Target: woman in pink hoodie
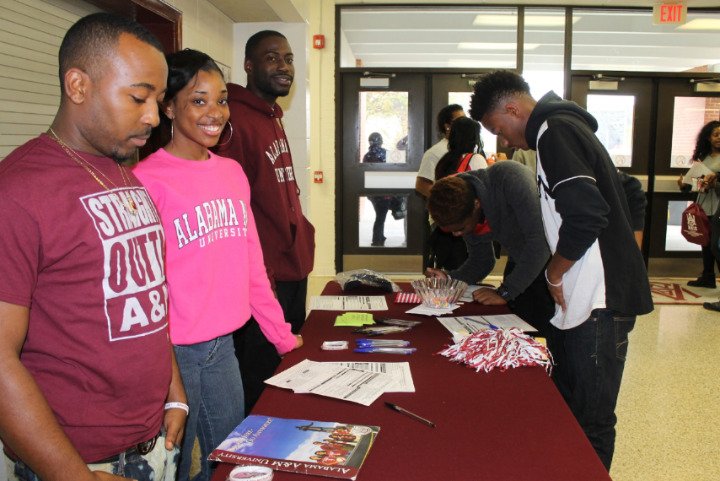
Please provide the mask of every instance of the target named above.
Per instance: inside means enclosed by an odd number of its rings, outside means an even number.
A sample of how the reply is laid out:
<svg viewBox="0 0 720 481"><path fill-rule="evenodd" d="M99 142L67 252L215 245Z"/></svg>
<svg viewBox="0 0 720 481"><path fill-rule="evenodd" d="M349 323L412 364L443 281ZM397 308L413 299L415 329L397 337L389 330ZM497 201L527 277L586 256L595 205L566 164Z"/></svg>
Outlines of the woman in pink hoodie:
<svg viewBox="0 0 720 481"><path fill-rule="evenodd" d="M194 441L197 435L201 449L201 473L192 479L206 481L212 474L207 457L243 419L243 391L239 368L234 352L232 333L254 316L268 340L283 354L302 345L302 338L293 334L271 289L250 204L250 187L241 166L233 160L218 156L207 149L216 145L229 116L226 87L220 70L210 57L200 52L187 49L168 56L168 89L161 107L161 125L156 135L169 131L170 135L165 146L136 165L133 172L143 183L157 205L166 235L166 271L168 288L170 335L188 398L189 412L179 467L179 481L188 480Z"/></svg>

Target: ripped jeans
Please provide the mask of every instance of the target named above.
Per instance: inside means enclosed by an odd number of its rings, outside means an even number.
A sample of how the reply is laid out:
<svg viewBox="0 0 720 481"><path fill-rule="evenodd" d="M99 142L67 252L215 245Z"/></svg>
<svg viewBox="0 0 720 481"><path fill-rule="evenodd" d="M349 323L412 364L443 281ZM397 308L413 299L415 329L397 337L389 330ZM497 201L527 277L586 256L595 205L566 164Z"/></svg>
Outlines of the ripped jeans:
<svg viewBox="0 0 720 481"><path fill-rule="evenodd" d="M552 352L556 365L553 372L553 380L605 467L609 472L614 451L616 418L615 409L620 388L628 347L628 334L634 328L636 316L624 317L609 309L597 309L592 311L590 318L580 325L572 329L562 330L552 326Z"/></svg>

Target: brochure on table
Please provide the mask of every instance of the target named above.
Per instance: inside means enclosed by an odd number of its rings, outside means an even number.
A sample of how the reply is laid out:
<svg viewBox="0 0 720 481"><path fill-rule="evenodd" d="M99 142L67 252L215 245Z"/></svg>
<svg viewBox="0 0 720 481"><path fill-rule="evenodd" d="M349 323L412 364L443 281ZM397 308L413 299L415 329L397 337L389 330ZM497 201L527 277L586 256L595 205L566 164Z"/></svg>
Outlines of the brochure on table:
<svg viewBox="0 0 720 481"><path fill-rule="evenodd" d="M209 460L245 465L256 465L265 466L275 470L348 479L355 479L380 429L379 427L333 422L290 419L259 415L250 415L210 454Z"/></svg>

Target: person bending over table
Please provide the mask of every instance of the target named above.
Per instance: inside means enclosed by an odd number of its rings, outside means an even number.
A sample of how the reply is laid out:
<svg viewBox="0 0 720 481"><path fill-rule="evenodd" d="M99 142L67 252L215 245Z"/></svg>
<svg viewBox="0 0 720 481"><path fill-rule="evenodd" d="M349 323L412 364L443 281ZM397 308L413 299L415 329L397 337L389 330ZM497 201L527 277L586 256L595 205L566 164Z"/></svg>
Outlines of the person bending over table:
<svg viewBox="0 0 720 481"><path fill-rule="evenodd" d="M498 241L509 254L501 285L497 289L487 288L476 289L473 294L474 300L482 304L495 305L507 304L511 311L536 328L541 335L547 338L549 319L555 314L555 306L547 288L543 272L550 256L550 252L545 238L539 201L532 172L520 163L498 162L485 169L477 170L438 180L431 189L426 207L439 227L457 236L463 236L470 256L458 269L447 271L432 268L428 268L425 273L428 277L451 277L473 284L482 280L491 272L495 264L492 240Z"/></svg>

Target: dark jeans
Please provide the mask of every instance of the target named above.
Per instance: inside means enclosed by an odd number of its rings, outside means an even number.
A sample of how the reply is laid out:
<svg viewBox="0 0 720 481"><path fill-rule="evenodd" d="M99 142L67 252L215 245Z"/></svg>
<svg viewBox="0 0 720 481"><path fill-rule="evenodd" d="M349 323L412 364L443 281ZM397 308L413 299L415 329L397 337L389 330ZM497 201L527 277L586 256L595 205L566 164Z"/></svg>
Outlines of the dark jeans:
<svg viewBox="0 0 720 481"><path fill-rule="evenodd" d="M391 199L390 197L375 196L371 196L370 199L375 211L375 218L373 226L372 245L377 246L383 246L386 239L384 235L384 228L387 214L390 209Z"/></svg>
<svg viewBox="0 0 720 481"><path fill-rule="evenodd" d="M432 259L429 263L429 266L439 269L452 270L459 268L468 258L467 246L462 236L454 236L452 233L443 231L439 227L435 227L431 234L429 241Z"/></svg>
<svg viewBox="0 0 720 481"><path fill-rule="evenodd" d="M245 415L249 414L265 388L264 381L274 374L281 360L274 345L267 340L255 319L251 317L249 321L241 328L234 332L233 336L244 389L245 409ZM304 322L306 313L307 278L299 281L276 281L276 291L279 301L284 313L285 320L291 324L293 333L298 334Z"/></svg>
<svg viewBox="0 0 720 481"><path fill-rule="evenodd" d="M702 278L713 279L715 278L715 265L718 264L718 269L720 272L720 260L716 259L712 249L712 234L711 237L711 244L701 247L703 265Z"/></svg>
<svg viewBox="0 0 720 481"><path fill-rule="evenodd" d="M615 410L628 348L628 334L635 326L635 317L622 317L608 309L595 309L584 323L572 329L561 330L551 325L554 352L552 352L556 365L553 372L553 380L585 433L588 439L609 472L614 451L616 418Z"/></svg>
<svg viewBox="0 0 720 481"><path fill-rule="evenodd" d="M299 281L276 281L276 291L278 300L283 310L286 322L291 323L293 334L298 334L305 321L306 315L306 309L307 287L308 279L306 278Z"/></svg>

